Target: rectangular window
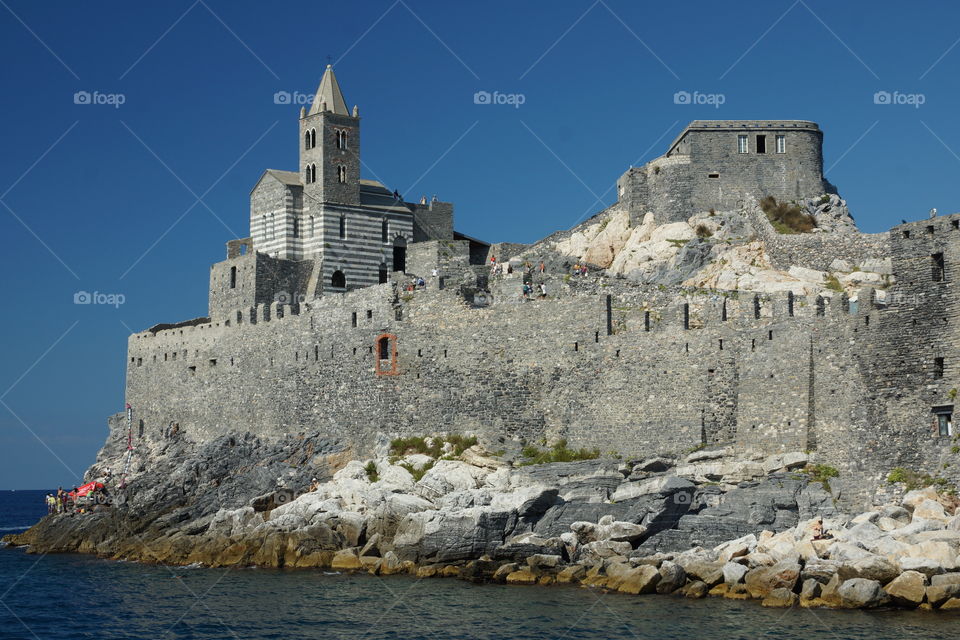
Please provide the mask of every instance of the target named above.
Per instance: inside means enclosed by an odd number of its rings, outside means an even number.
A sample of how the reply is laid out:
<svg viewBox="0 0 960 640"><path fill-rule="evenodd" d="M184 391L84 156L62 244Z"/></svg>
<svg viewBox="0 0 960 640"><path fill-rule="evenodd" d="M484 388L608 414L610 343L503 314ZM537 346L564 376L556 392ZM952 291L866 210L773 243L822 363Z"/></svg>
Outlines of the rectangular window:
<svg viewBox="0 0 960 640"><path fill-rule="evenodd" d="M953 405L946 405L942 406L934 406L932 412L935 417L937 423L938 435L942 437L946 437L953 436L953 428L952 421Z"/></svg>
<svg viewBox="0 0 960 640"><path fill-rule="evenodd" d="M236 266L232 266L230 273L230 289L236 288L237 274L237 270Z"/></svg>
<svg viewBox="0 0 960 640"><path fill-rule="evenodd" d="M945 362L943 357L938 357L934 359L934 379L940 379L944 377Z"/></svg>
<svg viewBox="0 0 960 640"><path fill-rule="evenodd" d="M785 154L785 135L776 135L775 139L776 145L776 154Z"/></svg>
<svg viewBox="0 0 960 640"><path fill-rule="evenodd" d="M738 152L742 154L748 153L748 135L738 135Z"/></svg>
<svg viewBox="0 0 960 640"><path fill-rule="evenodd" d="M943 253L936 253L931 255L932 263L932 279L936 282L941 282L945 280L945 262Z"/></svg>
<svg viewBox="0 0 960 640"><path fill-rule="evenodd" d="M756 152L759 154L766 154L766 135L756 135Z"/></svg>

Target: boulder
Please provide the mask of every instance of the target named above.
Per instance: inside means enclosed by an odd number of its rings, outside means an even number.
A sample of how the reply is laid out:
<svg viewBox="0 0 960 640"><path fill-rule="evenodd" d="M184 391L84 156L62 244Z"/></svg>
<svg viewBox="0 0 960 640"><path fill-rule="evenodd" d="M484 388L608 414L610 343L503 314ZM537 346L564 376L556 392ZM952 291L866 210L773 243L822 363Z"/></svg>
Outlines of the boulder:
<svg viewBox="0 0 960 640"><path fill-rule="evenodd" d="M577 583L586 575L586 569L582 565L574 564L566 567L557 574L557 583Z"/></svg>
<svg viewBox="0 0 960 640"><path fill-rule="evenodd" d="M659 568L660 577L655 589L659 593L666 594L674 592L686 583L687 575L682 566L670 561L664 561Z"/></svg>
<svg viewBox="0 0 960 640"><path fill-rule="evenodd" d="M800 565L789 560L783 560L770 567L762 567L749 571L744 577L744 581L749 591L754 598L763 598L775 589L784 588L792 591L795 587L799 578L801 569Z"/></svg>
<svg viewBox="0 0 960 640"><path fill-rule="evenodd" d="M878 581L861 578L853 578L843 582L837 590L842 606L849 608L872 608L882 605L888 600L888 596Z"/></svg>
<svg viewBox="0 0 960 640"><path fill-rule="evenodd" d="M655 592L657 586L661 579L661 575L657 569L648 565L643 565L629 570L620 576L617 586L617 590L624 593L635 594L643 594Z"/></svg>
<svg viewBox="0 0 960 640"><path fill-rule="evenodd" d="M915 571L905 571L886 585L884 589L896 603L902 606L915 607L922 603L925 598L925 594L927 577L923 574Z"/></svg>
<svg viewBox="0 0 960 640"><path fill-rule="evenodd" d="M915 504L913 511L913 518L920 518L928 520L933 520L945 522L949 519L942 505L936 500L927 499Z"/></svg>
<svg viewBox="0 0 960 640"><path fill-rule="evenodd" d="M335 553L331 563L331 568L335 570L354 570L361 569L362 566L356 549L345 549Z"/></svg>
<svg viewBox="0 0 960 640"><path fill-rule="evenodd" d="M813 600L820 597L823 585L813 578L805 579L802 584L800 595L801 600L807 600L805 601Z"/></svg>
<svg viewBox="0 0 960 640"><path fill-rule="evenodd" d="M562 559L560 555L540 554L535 554L527 558L527 564L531 570L537 571L540 570L553 570L561 563Z"/></svg>
<svg viewBox="0 0 960 640"><path fill-rule="evenodd" d="M931 577L930 581L932 585L942 586L943 585L953 584L960 585L960 573L953 572L951 573L943 573L940 575L935 575Z"/></svg>
<svg viewBox="0 0 960 640"><path fill-rule="evenodd" d="M747 566L732 562L728 562L723 565L722 571L724 582L729 585L740 583L743 579L748 570Z"/></svg>
<svg viewBox="0 0 960 640"><path fill-rule="evenodd" d="M696 580L687 584L681 591L682 594L687 597L697 599L705 597L710 589L708 585L702 581Z"/></svg>
<svg viewBox="0 0 960 640"><path fill-rule="evenodd" d="M522 567L517 570L507 574L505 579L508 584L522 584L527 585L536 584L538 579L536 575L527 567Z"/></svg>
<svg viewBox="0 0 960 640"><path fill-rule="evenodd" d="M956 584L932 584L926 587L926 599L933 607L938 607L951 598L960 596L960 585Z"/></svg>
<svg viewBox="0 0 960 640"><path fill-rule="evenodd" d="M938 501L938 495L935 489L930 487L920 489L912 490L906 493L901 500L902 506L908 510L913 511L917 505L927 500Z"/></svg>
<svg viewBox="0 0 960 640"><path fill-rule="evenodd" d="M917 558L900 556L898 560L901 570L906 571L915 571L923 574L928 577L935 576L944 572L944 568L934 561L927 558Z"/></svg>
<svg viewBox="0 0 960 640"><path fill-rule="evenodd" d="M778 588L773 590L762 600L761 605L765 607L784 608L792 607L796 605L798 600L798 596L790 590L786 588Z"/></svg>
<svg viewBox="0 0 960 640"><path fill-rule="evenodd" d="M849 565L841 565L838 570L841 579L862 578L876 581L885 584L896 578L900 573L900 568L888 559L878 556L870 556L856 561Z"/></svg>

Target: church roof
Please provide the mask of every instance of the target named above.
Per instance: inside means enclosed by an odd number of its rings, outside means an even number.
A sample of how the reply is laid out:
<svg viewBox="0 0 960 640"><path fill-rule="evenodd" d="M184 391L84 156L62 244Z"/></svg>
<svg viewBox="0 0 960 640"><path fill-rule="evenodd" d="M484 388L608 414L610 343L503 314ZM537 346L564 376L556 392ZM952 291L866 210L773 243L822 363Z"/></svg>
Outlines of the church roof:
<svg viewBox="0 0 960 640"><path fill-rule="evenodd" d="M327 110L340 115L349 115L342 93L331 65L327 65L308 115L313 115L321 112L321 107L325 102Z"/></svg>
<svg viewBox="0 0 960 640"><path fill-rule="evenodd" d="M301 186L301 178L298 172L267 169L266 172L282 183L291 186Z"/></svg>

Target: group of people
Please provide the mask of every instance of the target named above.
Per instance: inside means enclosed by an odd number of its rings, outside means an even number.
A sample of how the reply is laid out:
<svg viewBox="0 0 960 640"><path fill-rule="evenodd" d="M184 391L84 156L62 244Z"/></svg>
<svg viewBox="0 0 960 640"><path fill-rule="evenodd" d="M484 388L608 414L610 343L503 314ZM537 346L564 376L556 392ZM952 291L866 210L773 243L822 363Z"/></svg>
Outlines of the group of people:
<svg viewBox="0 0 960 640"><path fill-rule="evenodd" d="M50 493L46 494L46 503L48 510L48 514L63 513L67 510L67 503L68 497L62 488L58 488L56 494Z"/></svg>
<svg viewBox="0 0 960 640"><path fill-rule="evenodd" d="M580 276L584 276L588 275L588 267L584 264L578 262L572 267L573 275Z"/></svg>
<svg viewBox="0 0 960 640"><path fill-rule="evenodd" d="M522 291L521 300L527 300L533 297L534 291L535 289L533 284L525 282L522 286ZM537 297L544 300L547 296L547 289L545 283L542 282L536 285Z"/></svg>

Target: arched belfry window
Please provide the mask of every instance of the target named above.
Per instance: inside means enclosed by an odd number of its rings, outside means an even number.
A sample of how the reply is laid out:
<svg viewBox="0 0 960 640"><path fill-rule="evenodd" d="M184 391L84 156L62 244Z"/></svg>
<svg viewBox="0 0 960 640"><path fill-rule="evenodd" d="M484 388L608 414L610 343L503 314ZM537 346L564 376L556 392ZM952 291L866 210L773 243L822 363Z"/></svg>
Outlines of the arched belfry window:
<svg viewBox="0 0 960 640"><path fill-rule="evenodd" d="M317 179L316 166L317 165L313 164L311 166L311 182L316 182Z"/></svg>
<svg viewBox="0 0 960 640"><path fill-rule="evenodd" d="M310 135L311 143L310 141L311 148L316 147L316 130L311 128Z"/></svg>
<svg viewBox="0 0 960 640"><path fill-rule="evenodd" d="M390 375L396 375L399 373L397 364L397 337L393 334L384 333L378 336L373 349L375 358L375 371L377 376Z"/></svg>
<svg viewBox="0 0 960 640"><path fill-rule="evenodd" d="M341 270L337 270L332 273L331 279L331 287L337 289L345 289L346 285L345 274Z"/></svg>
<svg viewBox="0 0 960 640"><path fill-rule="evenodd" d="M309 131L305 131L304 142L304 148L306 149L310 149L311 147L311 135Z"/></svg>

